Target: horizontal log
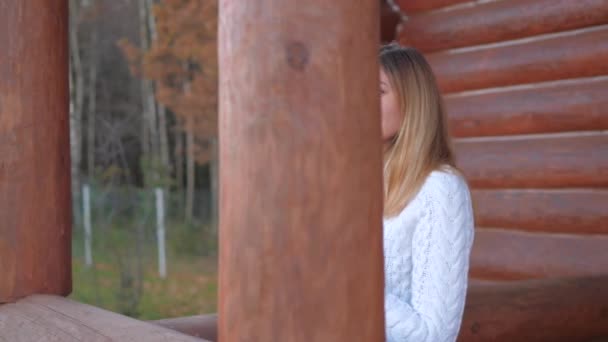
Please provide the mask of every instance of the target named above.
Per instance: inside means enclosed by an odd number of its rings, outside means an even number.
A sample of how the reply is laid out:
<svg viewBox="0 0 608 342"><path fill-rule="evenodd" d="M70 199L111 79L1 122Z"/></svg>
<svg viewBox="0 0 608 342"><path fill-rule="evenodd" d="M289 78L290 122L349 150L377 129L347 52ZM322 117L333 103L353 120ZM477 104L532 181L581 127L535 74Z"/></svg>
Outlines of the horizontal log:
<svg viewBox="0 0 608 342"><path fill-rule="evenodd" d="M462 324L458 341L463 342L491 341L498 342L526 341L581 342L599 341L607 339L595 340L599 337L608 338L608 276L568 279L555 279L523 281L493 286L473 286L469 288Z"/></svg>
<svg viewBox="0 0 608 342"><path fill-rule="evenodd" d="M552 188L575 187L608 187L608 133L604 132L561 135L523 136L500 138L486 138L458 140L455 144L457 161L472 186L476 188Z"/></svg>
<svg viewBox="0 0 608 342"><path fill-rule="evenodd" d="M490 228L478 228L475 233L475 237L471 257L470 276L477 279L496 280L521 280L526 279L589 276L608 274L608 235L599 235L591 236L587 235L565 234L532 233Z"/></svg>
<svg viewBox="0 0 608 342"><path fill-rule="evenodd" d="M469 276L468 283L469 287L476 286L499 286L507 284L517 282L515 281L495 280L481 279L470 277Z"/></svg>
<svg viewBox="0 0 608 342"><path fill-rule="evenodd" d="M205 340L190 336L153 324L140 321L88 305L75 302L66 298L46 295L33 295L20 300L15 303L0 305L0 337L7 341L43 341L54 342L127 341L138 342L142 341L151 342L171 341L184 342L204 341Z"/></svg>
<svg viewBox="0 0 608 342"><path fill-rule="evenodd" d="M393 41L396 37L397 31L397 25L401 22L401 18L400 13L394 11L392 7L384 0L381 5L380 14L380 32L381 36L380 38L381 42L386 43Z"/></svg>
<svg viewBox="0 0 608 342"><path fill-rule="evenodd" d="M170 329L175 330L188 335L198 337L210 341L217 341L218 336L217 331L217 322L218 318L217 314L211 314L207 315L202 315L165 319L150 322Z"/></svg>
<svg viewBox="0 0 608 342"><path fill-rule="evenodd" d="M411 13L427 11L438 9L467 2L472 0L395 0L394 2L398 5L401 11L407 15L410 15Z"/></svg>
<svg viewBox="0 0 608 342"><path fill-rule="evenodd" d="M539 0L535 1L523 0L513 0L509 1L493 1L460 8L449 11L437 11L410 17L402 26L400 37L400 43L413 46L425 52L503 41L543 34L568 30L608 23L608 2L604 0Z"/></svg>
<svg viewBox="0 0 608 342"><path fill-rule="evenodd" d="M454 137L462 137L547 133L573 131L604 130L608 128L608 77L578 79L574 81L555 82L535 85L531 87L501 90L477 93L462 93L445 98L451 132Z"/></svg>
<svg viewBox="0 0 608 342"><path fill-rule="evenodd" d="M473 198L475 210L475 221L478 226L509 228L534 232L568 233L581 234L608 234L608 189L574 189L540 190L533 189L529 190L473 190Z"/></svg>
<svg viewBox="0 0 608 342"><path fill-rule="evenodd" d="M547 38L521 41L516 43L472 49L457 50L428 54L428 60L437 76L440 88L445 93L449 93L467 90L564 79L608 75L608 39L608 25L603 25L595 28Z"/></svg>

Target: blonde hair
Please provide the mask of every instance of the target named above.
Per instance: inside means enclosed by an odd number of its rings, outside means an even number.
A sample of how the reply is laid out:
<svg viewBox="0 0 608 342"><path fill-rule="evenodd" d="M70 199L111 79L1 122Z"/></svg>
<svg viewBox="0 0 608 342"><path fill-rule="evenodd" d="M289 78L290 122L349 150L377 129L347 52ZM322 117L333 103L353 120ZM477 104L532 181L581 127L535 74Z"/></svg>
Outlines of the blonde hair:
<svg viewBox="0 0 608 342"><path fill-rule="evenodd" d="M384 153L384 217L396 216L419 191L428 175L435 170L457 171L448 130L442 98L434 75L430 66L422 54L413 48L400 46L393 43L382 47L380 51L380 66L385 73L399 101L399 105L404 118L399 130Z"/></svg>

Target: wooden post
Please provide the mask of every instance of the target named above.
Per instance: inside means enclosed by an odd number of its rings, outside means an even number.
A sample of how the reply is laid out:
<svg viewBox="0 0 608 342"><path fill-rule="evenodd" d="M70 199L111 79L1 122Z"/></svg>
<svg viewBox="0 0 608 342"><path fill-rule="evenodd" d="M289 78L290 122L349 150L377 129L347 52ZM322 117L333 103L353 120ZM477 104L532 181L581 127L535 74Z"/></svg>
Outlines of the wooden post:
<svg viewBox="0 0 608 342"><path fill-rule="evenodd" d="M0 0L0 302L8 302L35 293L67 295L71 290L71 212L68 110L69 101L68 78L68 9L67 0L30 0L26 1Z"/></svg>
<svg viewBox="0 0 608 342"><path fill-rule="evenodd" d="M257 0L239 1L221 0L219 38L220 82L220 265L219 340L224 341L384 341L382 227L382 172L378 85L379 5L378 0L361 0L355 5L349 0L311 0L304 3L293 0Z"/></svg>

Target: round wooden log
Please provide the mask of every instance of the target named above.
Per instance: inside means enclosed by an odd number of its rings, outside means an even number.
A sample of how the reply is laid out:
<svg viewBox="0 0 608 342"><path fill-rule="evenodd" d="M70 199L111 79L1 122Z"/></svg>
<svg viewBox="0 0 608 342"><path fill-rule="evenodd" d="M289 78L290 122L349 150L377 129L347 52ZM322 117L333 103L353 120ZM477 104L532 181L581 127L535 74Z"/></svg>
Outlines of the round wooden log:
<svg viewBox="0 0 608 342"><path fill-rule="evenodd" d="M394 41L396 37L397 33L397 26L401 21L401 17L400 13L395 11L387 2L386 0L382 0L381 5L380 15L381 43L388 43Z"/></svg>
<svg viewBox="0 0 608 342"><path fill-rule="evenodd" d="M217 314L211 314L209 315L202 315L165 319L152 321L152 323L189 335L205 339L212 342L217 341Z"/></svg>
<svg viewBox="0 0 608 342"><path fill-rule="evenodd" d="M455 148L458 164L463 170L467 178L473 187L480 188L552 188L575 187L608 187L608 132L593 132L562 135L523 136L500 138L474 138L456 141Z"/></svg>
<svg viewBox="0 0 608 342"><path fill-rule="evenodd" d="M486 88L573 78L608 75L608 43L608 26L598 26L592 29L546 38L519 42L515 44L493 46L470 50L452 51L435 53L428 55L428 60L437 76L440 87L443 92L447 93Z"/></svg>
<svg viewBox="0 0 608 342"><path fill-rule="evenodd" d="M475 207L475 221L478 226L510 228L535 232L570 233L575 234L603 234L608 235L608 189L571 189L531 190L510 189L506 190L473 190L473 200Z"/></svg>
<svg viewBox="0 0 608 342"><path fill-rule="evenodd" d="M220 6L219 52L220 72L220 257L219 339L223 341L384 341L382 227L382 170L378 87L379 5L378 0L362 0L355 6L348 0L310 0L303 6L296 0L254 0L243 2L221 0Z"/></svg>
<svg viewBox="0 0 608 342"><path fill-rule="evenodd" d="M22 1L0 0L0 21L3 27L0 32L0 302L9 302L34 293L42 293L66 295L71 291L71 212L68 108L69 104L68 75L68 1L50 1L42 0Z"/></svg>
<svg viewBox="0 0 608 342"><path fill-rule="evenodd" d="M477 228L471 256L471 263L470 276L478 279L497 280L513 280L554 277L569 277L603 275L608 274L608 235L592 235L532 233L493 228Z"/></svg>
<svg viewBox="0 0 608 342"><path fill-rule="evenodd" d="M509 190L473 190L473 200L475 204L475 223L484 227L492 227L511 228L533 232L567 233L580 234L603 234L608 235L608 189L579 189L531 190L513 189Z"/></svg>
<svg viewBox="0 0 608 342"><path fill-rule="evenodd" d="M496 136L522 134L553 133L572 131L585 131L608 130L608 77L578 79L573 81L563 81L502 90L465 93L445 97L451 133L455 137Z"/></svg>
<svg viewBox="0 0 608 342"><path fill-rule="evenodd" d="M563 31L601 24L608 23L608 2L604 0L540 0L536 1L524 0L512 0L510 1L500 1L482 2L472 6L463 7L450 11L439 11L413 16L403 23L399 40L403 44L414 46L422 51L429 52L440 50L509 40L547 33Z"/></svg>
<svg viewBox="0 0 608 342"><path fill-rule="evenodd" d="M460 335L458 341L463 342L491 341L500 342L524 341L537 342L543 341L568 342L580 342L605 341L608 336L608 275L599 277L564 279L552 279L517 282L510 284L483 286L474 286L469 289Z"/></svg>
<svg viewBox="0 0 608 342"><path fill-rule="evenodd" d="M399 7L401 11L407 15L417 12L428 11L442 8L443 7L451 6L472 1L470 0L394 0Z"/></svg>

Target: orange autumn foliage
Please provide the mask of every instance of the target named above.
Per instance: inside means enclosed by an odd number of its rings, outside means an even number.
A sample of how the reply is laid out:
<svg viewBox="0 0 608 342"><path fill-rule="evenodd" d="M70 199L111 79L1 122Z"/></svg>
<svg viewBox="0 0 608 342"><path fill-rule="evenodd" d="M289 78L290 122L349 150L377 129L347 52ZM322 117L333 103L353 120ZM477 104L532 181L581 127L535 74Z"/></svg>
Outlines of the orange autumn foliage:
<svg viewBox="0 0 608 342"><path fill-rule="evenodd" d="M207 162L211 156L210 143L217 135L218 75L217 46L218 7L217 0L163 0L153 7L157 37L152 41L149 51L142 51L128 42L120 42L121 47L130 63L132 74L155 81L156 99L175 114L181 129L193 131L196 141L195 158L202 163Z"/></svg>

